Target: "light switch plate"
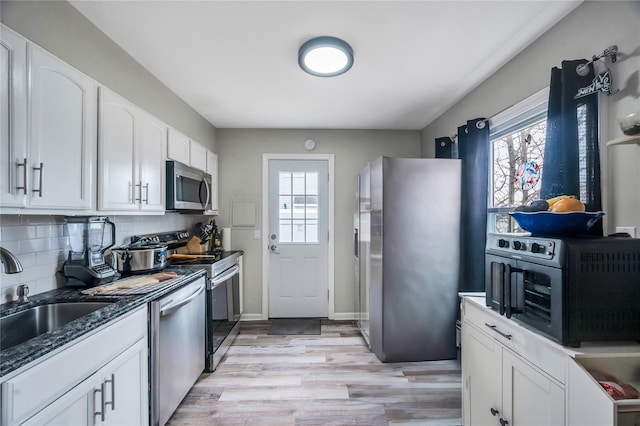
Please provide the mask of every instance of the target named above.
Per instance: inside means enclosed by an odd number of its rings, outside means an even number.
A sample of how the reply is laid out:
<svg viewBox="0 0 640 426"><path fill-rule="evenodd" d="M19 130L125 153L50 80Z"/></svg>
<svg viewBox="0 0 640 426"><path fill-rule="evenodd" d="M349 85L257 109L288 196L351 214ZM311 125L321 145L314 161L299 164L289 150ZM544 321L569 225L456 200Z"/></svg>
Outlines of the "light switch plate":
<svg viewBox="0 0 640 426"><path fill-rule="evenodd" d="M636 236L636 227L617 226L616 229L616 233L626 233L630 235L631 237L635 238Z"/></svg>
<svg viewBox="0 0 640 426"><path fill-rule="evenodd" d="M261 238L261 231L259 229L255 229L257 230L254 230L254 239L256 239L256 240Z"/></svg>

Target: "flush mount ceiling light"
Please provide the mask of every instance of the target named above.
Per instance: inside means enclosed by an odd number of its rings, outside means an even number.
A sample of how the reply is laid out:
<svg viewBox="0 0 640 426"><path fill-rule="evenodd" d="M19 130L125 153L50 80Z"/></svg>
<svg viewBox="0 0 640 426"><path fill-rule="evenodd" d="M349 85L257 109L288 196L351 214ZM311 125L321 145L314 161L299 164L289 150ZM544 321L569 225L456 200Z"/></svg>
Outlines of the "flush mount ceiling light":
<svg viewBox="0 0 640 426"><path fill-rule="evenodd" d="M350 69L353 64L353 51L350 45L344 41L334 37L324 36L311 39L304 43L300 48L298 54L298 62L300 67L306 72L314 76L327 77L331 77L341 75Z"/></svg>

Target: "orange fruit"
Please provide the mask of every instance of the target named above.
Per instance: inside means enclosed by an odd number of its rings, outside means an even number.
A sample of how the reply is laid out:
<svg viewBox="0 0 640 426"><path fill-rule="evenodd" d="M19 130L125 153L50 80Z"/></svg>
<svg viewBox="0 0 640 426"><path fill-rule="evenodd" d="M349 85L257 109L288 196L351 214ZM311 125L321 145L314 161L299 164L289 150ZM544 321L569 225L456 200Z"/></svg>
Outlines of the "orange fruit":
<svg viewBox="0 0 640 426"><path fill-rule="evenodd" d="M585 212L585 206L578 198L572 197L573 198L568 198L560 200L551 207L550 211L555 212L570 212L574 211Z"/></svg>

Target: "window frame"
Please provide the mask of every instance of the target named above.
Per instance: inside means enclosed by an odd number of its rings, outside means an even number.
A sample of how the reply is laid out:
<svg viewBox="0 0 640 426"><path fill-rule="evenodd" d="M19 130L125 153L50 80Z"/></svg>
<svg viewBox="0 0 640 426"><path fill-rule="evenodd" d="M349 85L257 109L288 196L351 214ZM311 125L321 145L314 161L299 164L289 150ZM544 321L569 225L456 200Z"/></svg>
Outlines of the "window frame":
<svg viewBox="0 0 640 426"><path fill-rule="evenodd" d="M500 112L489 119L490 129L489 142L491 146L493 140L539 121L547 116L547 111L549 92L549 87L547 86L532 95ZM496 221L495 216L499 214L504 214L513 211L513 206L507 207L492 207L493 201L494 159L491 154L489 168L487 202L487 232L496 232L495 225Z"/></svg>

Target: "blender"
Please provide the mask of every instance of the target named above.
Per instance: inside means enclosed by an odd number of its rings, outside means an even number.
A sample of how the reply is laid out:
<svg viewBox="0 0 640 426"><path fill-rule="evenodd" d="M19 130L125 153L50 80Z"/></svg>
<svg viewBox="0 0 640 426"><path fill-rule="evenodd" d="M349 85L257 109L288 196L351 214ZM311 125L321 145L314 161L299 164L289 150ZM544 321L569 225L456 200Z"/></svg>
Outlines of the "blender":
<svg viewBox="0 0 640 426"><path fill-rule="evenodd" d="M63 273L67 280L67 284L77 286L93 286L112 281L118 275L113 267L105 261L104 252L115 244L115 224L106 217L88 216L77 216L75 217L65 217L65 232L69 239L69 253L67 261L63 264ZM105 243L105 228L108 224L110 228L110 240Z"/></svg>

